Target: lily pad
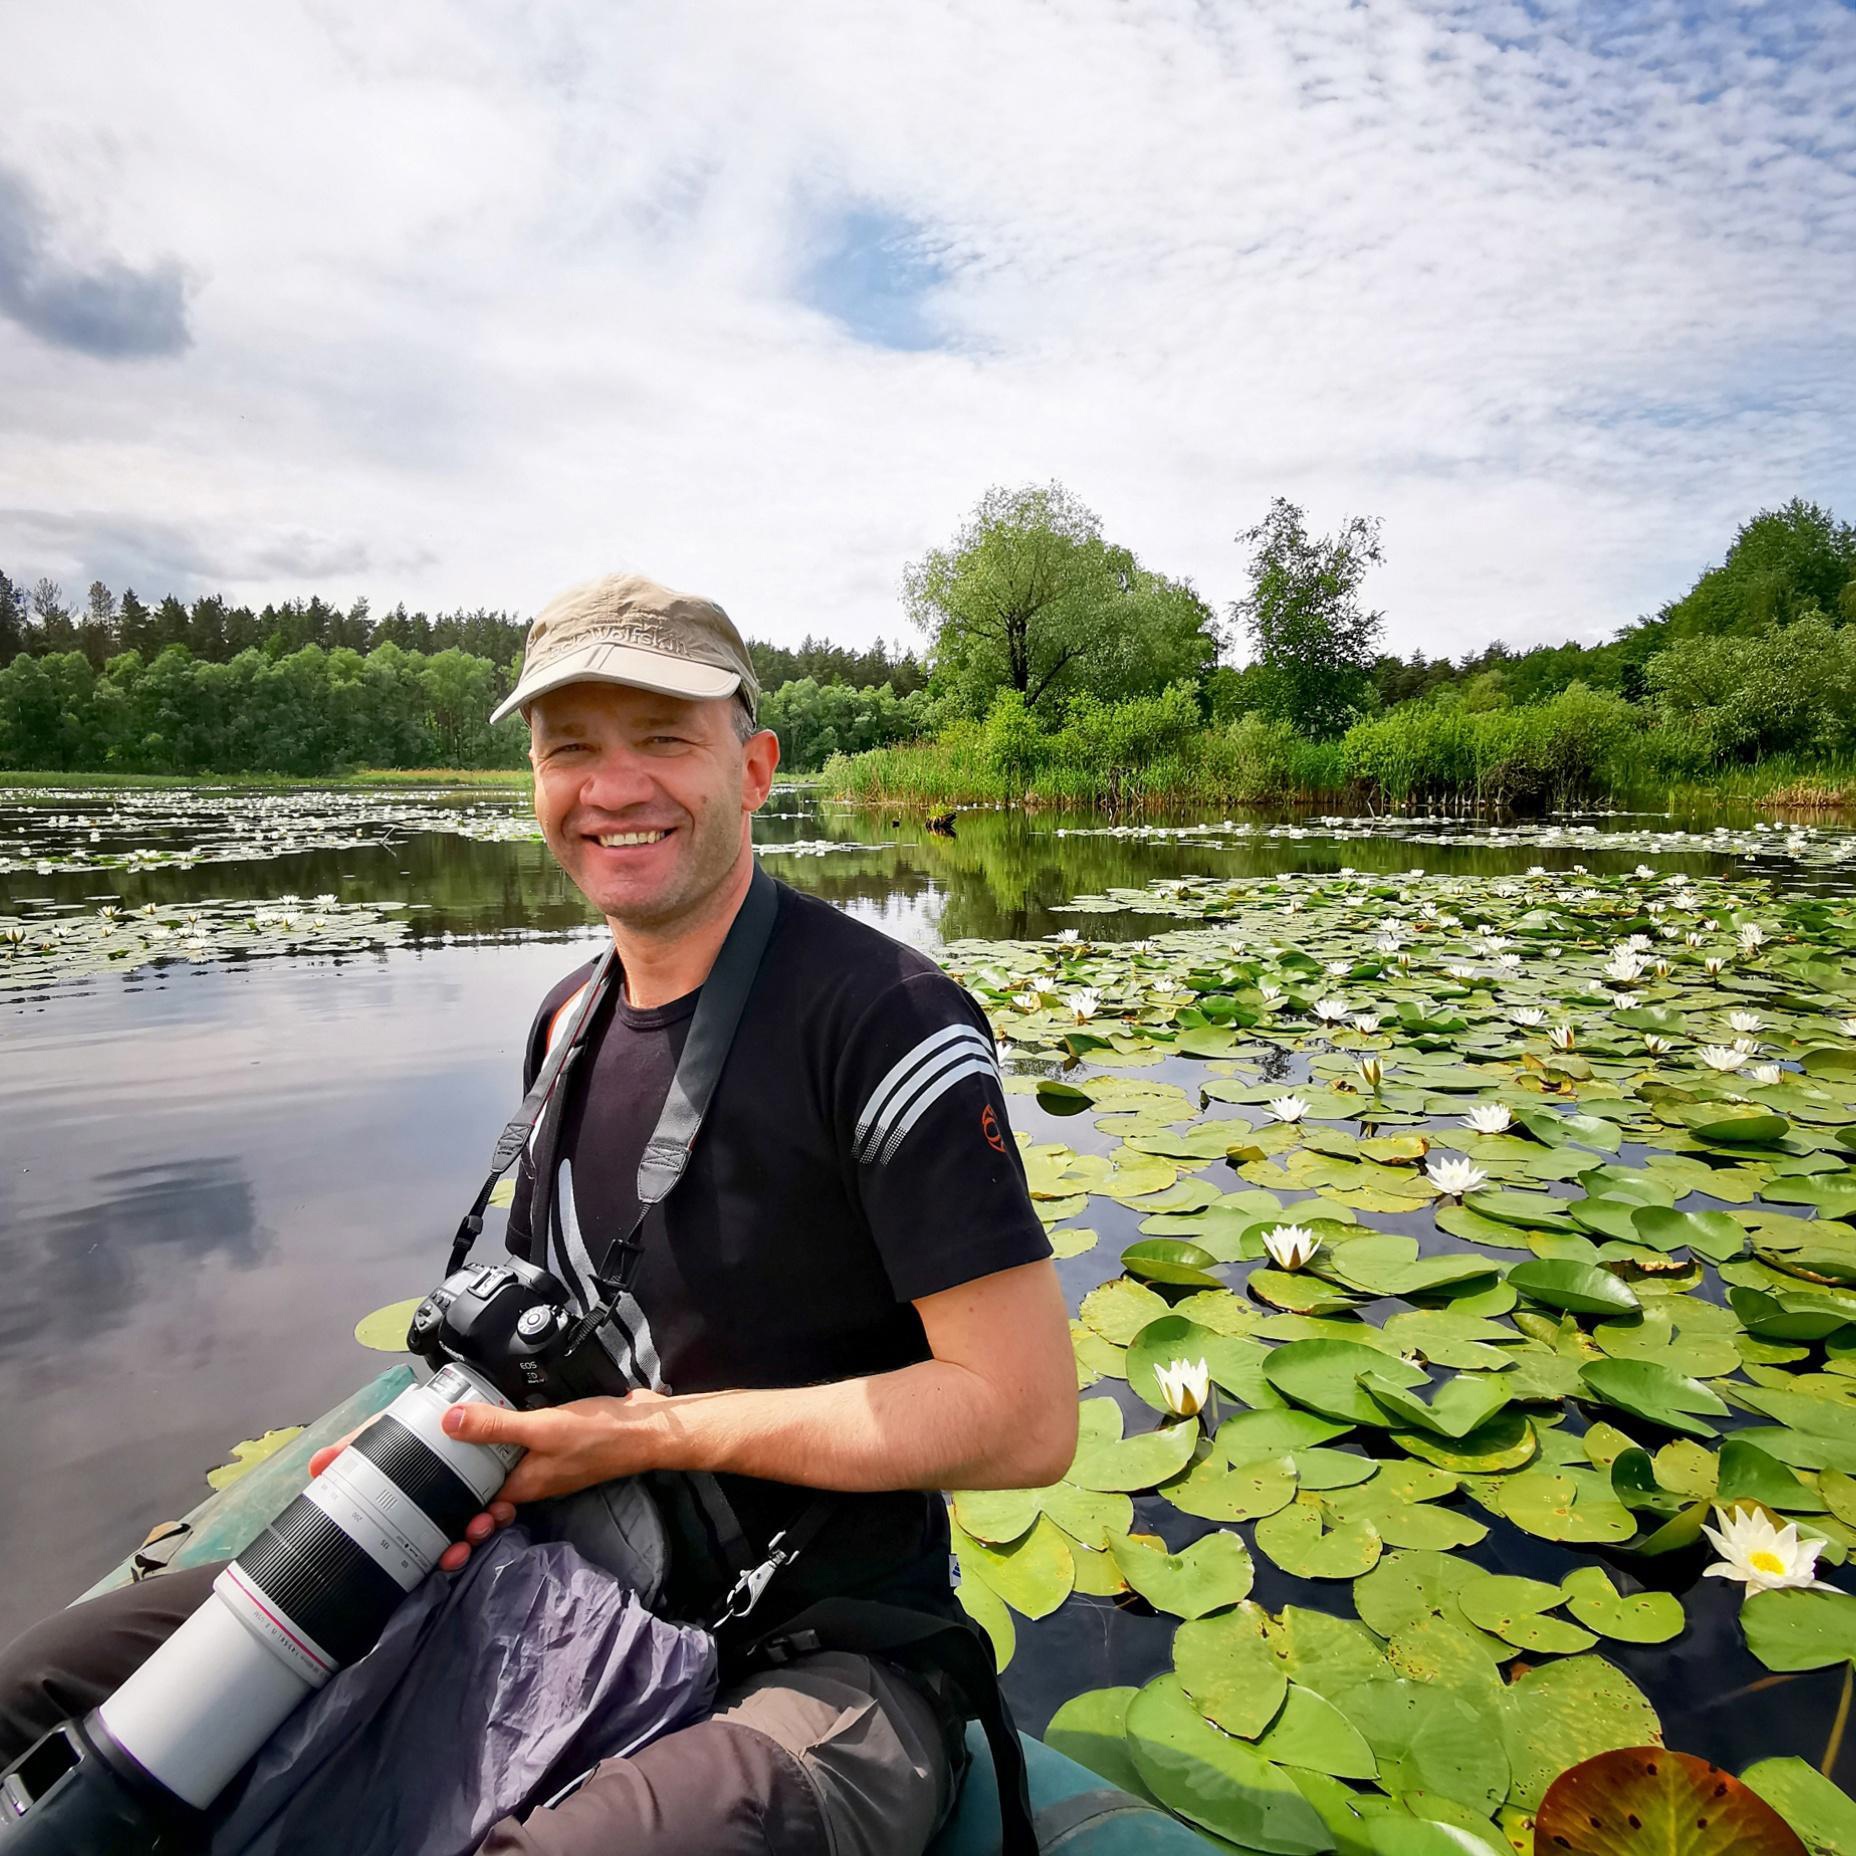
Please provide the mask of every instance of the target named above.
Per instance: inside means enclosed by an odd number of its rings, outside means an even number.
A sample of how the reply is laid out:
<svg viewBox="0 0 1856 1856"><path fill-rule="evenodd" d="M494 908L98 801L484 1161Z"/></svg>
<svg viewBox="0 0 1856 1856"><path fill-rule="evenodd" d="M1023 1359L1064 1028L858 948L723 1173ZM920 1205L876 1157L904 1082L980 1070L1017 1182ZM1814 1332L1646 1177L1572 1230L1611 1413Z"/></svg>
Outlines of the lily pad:
<svg viewBox="0 0 1856 1856"><path fill-rule="evenodd" d="M1795 1756L1763 1759L1742 1773L1742 1782L1772 1806L1800 1836L1812 1856L1843 1856L1856 1848L1856 1801L1805 1761Z"/></svg>
<svg viewBox="0 0 1856 1856"><path fill-rule="evenodd" d="M301 1434L306 1427L298 1425L269 1430L257 1439L240 1442L233 1446L231 1461L207 1471L207 1483L216 1491L226 1489L241 1479Z"/></svg>
<svg viewBox="0 0 1856 1856"><path fill-rule="evenodd" d="M1652 1362L1610 1358L1589 1362L1580 1371L1587 1389L1618 1409L1687 1435L1708 1439L1716 1433L1703 1419L1727 1415L1728 1408L1718 1395L1702 1382Z"/></svg>
<svg viewBox="0 0 1856 1856"><path fill-rule="evenodd" d="M1074 1583L1074 1561L1069 1543L1054 1523L1041 1516L1021 1539L1003 1547L975 1540L956 1526L951 1531L964 1578L977 1578L1014 1610L1033 1620L1052 1614L1069 1595Z"/></svg>
<svg viewBox="0 0 1856 1856"><path fill-rule="evenodd" d="M1492 1574L1467 1586L1458 1596L1458 1606L1468 1620L1518 1648L1541 1654L1571 1654L1590 1648L1597 1639L1591 1632L1545 1614L1561 1605L1563 1594L1559 1588L1538 1580Z"/></svg>
<svg viewBox="0 0 1856 1856"><path fill-rule="evenodd" d="M1509 1790L1510 1768L1501 1743L1476 1709L1449 1691L1394 1677L1379 1677L1333 1696L1334 1703L1358 1727L1373 1749L1380 1771L1380 1783L1395 1794L1421 1791L1452 1799L1488 1816Z"/></svg>
<svg viewBox="0 0 1856 1856"><path fill-rule="evenodd" d="M1180 1473L1191 1458L1200 1435L1196 1420L1186 1419L1126 1438L1082 1445L1066 1479L1079 1488L1104 1492L1129 1492L1151 1489Z"/></svg>
<svg viewBox="0 0 1856 1856"><path fill-rule="evenodd" d="M1121 1252L1121 1265L1129 1275L1148 1282L1200 1288L1221 1286L1217 1277L1210 1273L1218 1259L1197 1245L1183 1238L1143 1238Z"/></svg>
<svg viewBox="0 0 1856 1856"><path fill-rule="evenodd" d="M1597 1656L1586 1655L1557 1661L1526 1672L1508 1685L1501 1698L1500 1727L1514 1772L1510 1800L1528 1809L1537 1809L1551 1783L1561 1772L1595 1755L1622 1747L1661 1746L1661 1725L1650 1703L1624 1673Z"/></svg>
<svg viewBox="0 0 1856 1856"><path fill-rule="evenodd" d="M1567 1608L1582 1625L1604 1637L1635 1643L1663 1643L1681 1634L1687 1621L1680 1600L1671 1593L1651 1591L1625 1596L1619 1593L1601 1566L1589 1565L1577 1568L1562 1580L1560 1588Z"/></svg>
<svg viewBox="0 0 1856 1856"><path fill-rule="evenodd" d="M1408 1387L1426 1382L1423 1370L1372 1348L1351 1341L1309 1340L1292 1342L1273 1351L1263 1369L1268 1382L1292 1402L1335 1420L1386 1427L1391 1421L1360 1383L1363 1374L1372 1372L1391 1385Z"/></svg>
<svg viewBox="0 0 1856 1856"><path fill-rule="evenodd" d="M1181 1624L1173 1639L1174 1666L1182 1689L1199 1712L1230 1734L1254 1740L1274 1718L1286 1694L1287 1676L1264 1640L1262 1612L1254 1605L1243 1605L1218 1615Z"/></svg>
<svg viewBox="0 0 1856 1856"><path fill-rule="evenodd" d="M377 1309L363 1318L354 1329L355 1338L362 1346L378 1351L395 1354L407 1353L407 1336L412 1317L423 1301L421 1295Z"/></svg>
<svg viewBox="0 0 1856 1856"><path fill-rule="evenodd" d="M1330 1523L1330 1513L1317 1494L1301 1495L1256 1524L1256 1546L1285 1572L1311 1579L1355 1578L1371 1569L1383 1551L1383 1539L1373 1522L1366 1519Z"/></svg>
<svg viewBox="0 0 1856 1856"><path fill-rule="evenodd" d="M1136 1769L1151 1794L1185 1818L1245 1849L1277 1852L1281 1856L1319 1856L1335 1846L1323 1822L1284 1769L1270 1762L1245 1742L1221 1732L1202 1718L1175 1678L1164 1675L1144 1686L1127 1705L1125 1737Z"/></svg>
<svg viewBox="0 0 1856 1856"><path fill-rule="evenodd" d="M1313 1690L1291 1682L1281 1710L1255 1743L1258 1752L1280 1765L1313 1771L1339 1778L1372 1781L1377 1775L1377 1762L1369 1743L1343 1712Z"/></svg>
<svg viewBox="0 0 1856 1856"><path fill-rule="evenodd" d="M1066 1701L1054 1712L1042 1736L1044 1743L1136 1797L1153 1798L1136 1767L1126 1736L1126 1717L1130 1703L1139 1691L1132 1687L1113 1687L1087 1691Z"/></svg>
<svg viewBox="0 0 1856 1856"><path fill-rule="evenodd" d="M1543 1259L1514 1266L1508 1273L1508 1283L1531 1300L1575 1314L1619 1315L1637 1312L1642 1307L1636 1294L1615 1275L1600 1266L1563 1259Z"/></svg>
<svg viewBox="0 0 1856 1856"><path fill-rule="evenodd" d="M1157 1610L1191 1621L1235 1604L1248 1595L1254 1581L1254 1566L1241 1538L1231 1532L1217 1531L1204 1536L1176 1554L1158 1551L1126 1538L1109 1540L1108 1549L1128 1586Z"/></svg>
<svg viewBox="0 0 1856 1856"><path fill-rule="evenodd" d="M1769 1804L1735 1778L1699 1758L1654 1746L1612 1750L1581 1762L1561 1774L1547 1790L1536 1815L1535 1847L1585 1856L1772 1856L1807 1856L1798 1835Z"/></svg>
<svg viewBox="0 0 1856 1856"><path fill-rule="evenodd" d="M1840 1591L1790 1589L1754 1593L1744 1603L1741 1616L1749 1650L1771 1670L1788 1672L1835 1666L1844 1662L1856 1662L1856 1597Z"/></svg>

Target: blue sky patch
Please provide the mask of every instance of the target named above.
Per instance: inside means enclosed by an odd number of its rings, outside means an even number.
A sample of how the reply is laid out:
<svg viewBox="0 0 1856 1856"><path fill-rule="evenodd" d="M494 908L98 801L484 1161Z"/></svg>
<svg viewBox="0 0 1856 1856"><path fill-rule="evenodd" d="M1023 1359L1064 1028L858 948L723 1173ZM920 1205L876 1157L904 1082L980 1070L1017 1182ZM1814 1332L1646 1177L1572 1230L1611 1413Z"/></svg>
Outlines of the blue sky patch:
<svg viewBox="0 0 1856 1856"><path fill-rule="evenodd" d="M904 217L861 208L840 214L816 243L814 259L801 277L798 294L803 302L843 325L857 340L893 350L918 351L942 346L945 337L928 312L929 297L947 277L939 263L924 250L920 228Z"/></svg>

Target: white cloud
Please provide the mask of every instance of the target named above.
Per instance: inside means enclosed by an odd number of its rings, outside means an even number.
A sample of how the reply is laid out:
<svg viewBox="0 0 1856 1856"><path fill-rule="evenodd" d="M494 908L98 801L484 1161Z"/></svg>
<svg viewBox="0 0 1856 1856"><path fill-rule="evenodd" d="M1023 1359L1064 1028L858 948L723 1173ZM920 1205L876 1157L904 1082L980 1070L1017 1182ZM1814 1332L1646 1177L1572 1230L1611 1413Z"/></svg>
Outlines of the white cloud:
<svg viewBox="0 0 1856 1856"><path fill-rule="evenodd" d="M148 13L84 4L14 10L0 86L0 163L32 188L65 269L186 277L189 345L164 359L101 360L0 321L0 565L80 583L148 538L146 595L196 559L192 581L253 598L302 592L319 566L330 596L531 609L569 580L621 564L715 593L756 634L897 635L900 564L949 531L988 482L1058 476L1102 511L1108 532L1223 603L1243 585L1235 534L1280 490L1324 526L1355 510L1385 515L1388 564L1372 588L1402 649L1604 633L1682 587L1752 509L1799 493L1856 508L1856 124L1842 103L1856 68L1846 10L1829 0L1760 8L1263 0L1248 6L1094 0L1045 4L563 6L179 4ZM850 211L909 225L944 279L922 305L947 345L902 353L863 344L803 301L807 271Z"/></svg>

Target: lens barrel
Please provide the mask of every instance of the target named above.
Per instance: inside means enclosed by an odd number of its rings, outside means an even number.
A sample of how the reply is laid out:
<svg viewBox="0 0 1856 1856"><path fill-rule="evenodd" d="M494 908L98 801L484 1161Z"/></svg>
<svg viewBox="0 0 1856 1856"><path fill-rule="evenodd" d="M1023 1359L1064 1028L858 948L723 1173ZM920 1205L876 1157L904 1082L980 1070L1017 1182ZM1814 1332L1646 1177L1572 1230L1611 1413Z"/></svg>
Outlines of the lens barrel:
<svg viewBox="0 0 1856 1856"><path fill-rule="evenodd" d="M213 1595L99 1709L45 1737L0 1777L0 1855L120 1856L166 1846L152 1828L177 1805L205 1809L293 1710L342 1666L371 1650L400 1598L430 1572L440 1555L498 1490L522 1453L518 1445L471 1445L445 1435L441 1421L448 1406L469 1401L511 1406L486 1376L455 1361L397 1398L215 1581ZM130 1826L138 1797L148 1806L136 1829Z"/></svg>

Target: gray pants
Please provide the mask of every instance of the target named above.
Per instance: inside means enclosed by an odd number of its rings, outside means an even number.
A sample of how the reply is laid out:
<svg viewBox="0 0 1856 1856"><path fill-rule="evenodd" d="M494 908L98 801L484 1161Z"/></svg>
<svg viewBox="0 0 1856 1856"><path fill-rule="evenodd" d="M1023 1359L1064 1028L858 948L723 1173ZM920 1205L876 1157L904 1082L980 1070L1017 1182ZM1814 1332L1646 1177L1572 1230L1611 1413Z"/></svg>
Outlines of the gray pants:
<svg viewBox="0 0 1856 1856"><path fill-rule="evenodd" d="M945 1717L913 1679L865 1656L823 1651L724 1690L710 1718L664 1737L630 1757L603 1761L574 1793L555 1805L497 1825L481 1847L482 1856L784 1856L919 1856L953 1804ZM218 1565L163 1574L59 1613L30 1630L0 1655L0 1767L11 1761L43 1732L105 1699L207 1597Z"/></svg>

